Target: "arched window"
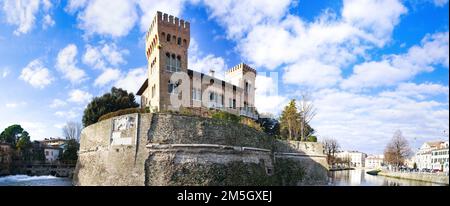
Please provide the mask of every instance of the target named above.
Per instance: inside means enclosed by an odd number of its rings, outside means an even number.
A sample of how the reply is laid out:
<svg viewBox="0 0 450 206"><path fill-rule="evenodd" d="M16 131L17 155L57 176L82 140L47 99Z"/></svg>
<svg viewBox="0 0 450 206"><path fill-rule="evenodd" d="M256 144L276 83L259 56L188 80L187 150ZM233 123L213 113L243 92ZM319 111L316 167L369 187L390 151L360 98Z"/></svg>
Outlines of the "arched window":
<svg viewBox="0 0 450 206"><path fill-rule="evenodd" d="M181 45L181 37L179 37L177 43L179 45Z"/></svg>
<svg viewBox="0 0 450 206"><path fill-rule="evenodd" d="M177 38L176 37L174 34L172 37L174 39L174 43L175 42Z"/></svg>
<svg viewBox="0 0 450 206"><path fill-rule="evenodd" d="M170 70L171 64L170 66L171 61L170 58L171 60L170 55L169 53L166 53L166 70L169 71L170 71Z"/></svg>
<svg viewBox="0 0 450 206"><path fill-rule="evenodd" d="M162 32L162 40L164 40L166 36L165 32Z"/></svg>
<svg viewBox="0 0 450 206"><path fill-rule="evenodd" d="M179 56L177 56L177 57L176 61L177 59L176 64L176 70L177 72L181 71L181 57Z"/></svg>
<svg viewBox="0 0 450 206"><path fill-rule="evenodd" d="M187 46L187 40L185 38L183 41L184 46Z"/></svg>
<svg viewBox="0 0 450 206"><path fill-rule="evenodd" d="M172 54L171 63L171 70L172 72L176 72L176 59L175 54Z"/></svg>
<svg viewBox="0 0 450 206"><path fill-rule="evenodd" d="M171 41L171 35L169 34L167 34L167 40L166 38L167 42L169 42Z"/></svg>

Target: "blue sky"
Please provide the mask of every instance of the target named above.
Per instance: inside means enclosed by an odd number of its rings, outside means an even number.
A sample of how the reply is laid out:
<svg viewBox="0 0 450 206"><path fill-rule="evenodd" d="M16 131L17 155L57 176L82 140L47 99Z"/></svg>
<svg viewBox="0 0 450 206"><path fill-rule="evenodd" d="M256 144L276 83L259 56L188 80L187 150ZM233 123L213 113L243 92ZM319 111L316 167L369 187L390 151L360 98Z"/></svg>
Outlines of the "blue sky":
<svg viewBox="0 0 450 206"><path fill-rule="evenodd" d="M135 92L145 78L146 64L143 39L150 22L157 10L178 16L191 22L191 43L189 51L189 68L204 72L214 67L220 77L225 70L241 62L251 65L258 71L256 105L259 111L277 115L291 98L299 99L303 91L308 91L318 113L311 122L320 138L333 137L339 141L343 149L360 150L372 154L381 152L396 130L401 130L415 148L425 141L448 138L449 110L449 32L449 13L448 0L343 0L304 1L298 0L253 0L206 1L200 0L119 0L115 1L99 0L76 0L64 1L54 0L1 0L0 8L0 130L17 122L30 132L32 139L61 136L61 126L68 120L80 121L85 106L93 96L101 95L115 85Z"/></svg>

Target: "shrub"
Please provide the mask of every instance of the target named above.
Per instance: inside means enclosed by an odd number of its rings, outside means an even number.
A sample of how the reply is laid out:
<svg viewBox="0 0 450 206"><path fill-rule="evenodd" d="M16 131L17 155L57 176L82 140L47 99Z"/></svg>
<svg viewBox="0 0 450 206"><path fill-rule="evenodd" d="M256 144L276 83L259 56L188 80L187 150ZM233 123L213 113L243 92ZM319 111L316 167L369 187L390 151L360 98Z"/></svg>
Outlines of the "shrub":
<svg viewBox="0 0 450 206"><path fill-rule="evenodd" d="M212 118L215 119L223 120L228 121L234 122L236 123L240 123L240 117L236 115L227 112L221 111L217 111L212 114Z"/></svg>
<svg viewBox="0 0 450 206"><path fill-rule="evenodd" d="M128 109L124 109L113 112L108 113L100 117L98 121L106 120L107 119L118 116L135 113L148 113L150 112L148 108L142 109L144 108L126 108Z"/></svg>
<svg viewBox="0 0 450 206"><path fill-rule="evenodd" d="M135 101L135 97L133 93L129 93L125 90L118 88L113 87L110 92L106 93L100 97L96 97L89 103L84 111L82 119L83 125L85 128L91 124L98 122L99 118L104 115L108 113L117 111L122 109L131 108L136 108L140 105Z"/></svg>

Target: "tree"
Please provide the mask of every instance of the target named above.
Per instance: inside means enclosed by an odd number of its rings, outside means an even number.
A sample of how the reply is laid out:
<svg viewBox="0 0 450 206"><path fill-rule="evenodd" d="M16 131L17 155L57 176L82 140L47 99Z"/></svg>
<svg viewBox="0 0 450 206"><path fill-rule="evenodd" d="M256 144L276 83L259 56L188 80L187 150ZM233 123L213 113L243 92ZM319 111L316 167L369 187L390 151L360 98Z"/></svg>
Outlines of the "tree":
<svg viewBox="0 0 450 206"><path fill-rule="evenodd" d="M79 149L79 143L74 139L70 139L66 144L61 157L61 160L66 161L75 161L78 159L78 155L77 153Z"/></svg>
<svg viewBox="0 0 450 206"><path fill-rule="evenodd" d="M73 139L79 142L80 135L81 133L82 127L81 123L69 121L69 122L65 123L67 124L62 128L64 137L67 139L71 140Z"/></svg>
<svg viewBox="0 0 450 206"><path fill-rule="evenodd" d="M302 140L306 141L308 136L313 133L314 130L311 128L309 124L316 114L316 110L311 99L311 96L309 92L305 91L301 93L300 108L300 112L301 140Z"/></svg>
<svg viewBox="0 0 450 206"><path fill-rule="evenodd" d="M298 112L297 107L295 101L295 99L292 99L282 112L280 119L280 131L283 136L287 136L289 140L297 140L299 136L300 126L300 115Z"/></svg>
<svg viewBox="0 0 450 206"><path fill-rule="evenodd" d="M328 138L327 138L323 140L324 150L325 148L325 153L327 157L327 160L329 165L333 165L336 161L336 156L335 156L340 147L336 139Z"/></svg>
<svg viewBox="0 0 450 206"><path fill-rule="evenodd" d="M139 107L139 104L135 101L135 97L133 93L129 93L125 90L118 88L113 87L109 93L107 93L100 97L96 97L89 103L84 111L83 118L82 117L83 126L86 127L97 122L100 117L105 114L123 109L130 108L134 108Z"/></svg>
<svg viewBox="0 0 450 206"><path fill-rule="evenodd" d="M16 146L17 143L22 136L29 136L28 132L27 132L19 125L17 123L6 128L0 135L0 141L3 141L10 144L14 146Z"/></svg>
<svg viewBox="0 0 450 206"><path fill-rule="evenodd" d="M387 145L384 152L385 161L390 164L397 167L404 165L405 160L410 156L412 152L407 141L400 130L397 130L394 134L392 139Z"/></svg>
<svg viewBox="0 0 450 206"><path fill-rule="evenodd" d="M306 140L306 141L311 142L317 142L317 137L315 136L308 136Z"/></svg>

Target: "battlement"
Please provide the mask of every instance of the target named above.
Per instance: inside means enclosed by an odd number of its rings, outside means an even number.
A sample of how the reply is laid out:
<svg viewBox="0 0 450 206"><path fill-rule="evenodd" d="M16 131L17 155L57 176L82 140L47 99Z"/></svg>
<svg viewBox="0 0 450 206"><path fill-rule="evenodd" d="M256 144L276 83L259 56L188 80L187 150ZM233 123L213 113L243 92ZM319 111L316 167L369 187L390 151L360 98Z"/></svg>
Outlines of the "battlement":
<svg viewBox="0 0 450 206"><path fill-rule="evenodd" d="M157 23L162 23L166 25L173 25L180 28L180 29L189 30L190 28L190 24L189 22L169 14L158 11L155 16L148 31L149 32L151 32L156 24Z"/></svg>
<svg viewBox="0 0 450 206"><path fill-rule="evenodd" d="M251 68L251 67L244 63L241 63L237 65L226 71L226 75L227 74L237 71L242 70L244 72L252 72L256 74L257 73L255 69Z"/></svg>

